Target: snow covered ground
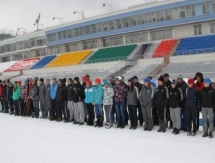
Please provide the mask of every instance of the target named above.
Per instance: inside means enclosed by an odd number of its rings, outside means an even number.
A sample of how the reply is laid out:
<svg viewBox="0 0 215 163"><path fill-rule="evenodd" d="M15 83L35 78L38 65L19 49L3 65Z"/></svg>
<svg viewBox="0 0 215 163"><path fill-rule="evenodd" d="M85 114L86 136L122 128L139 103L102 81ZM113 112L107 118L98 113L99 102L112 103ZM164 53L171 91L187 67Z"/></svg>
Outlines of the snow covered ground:
<svg viewBox="0 0 215 163"><path fill-rule="evenodd" d="M215 138L211 139L201 137L202 133L202 129L198 133L196 137L187 137L185 132L181 132L179 136L172 135L170 130L165 133L157 133L157 128L150 132L145 131L140 127L136 130L122 129L110 128L112 129L90 127L86 126L76 126L71 123L67 124L63 123L53 122L46 120L27 118L28 119L2 114L0 114L0 123L1 127L0 134L0 163L115 163L173 163L201 163L213 163L215 159Z"/></svg>

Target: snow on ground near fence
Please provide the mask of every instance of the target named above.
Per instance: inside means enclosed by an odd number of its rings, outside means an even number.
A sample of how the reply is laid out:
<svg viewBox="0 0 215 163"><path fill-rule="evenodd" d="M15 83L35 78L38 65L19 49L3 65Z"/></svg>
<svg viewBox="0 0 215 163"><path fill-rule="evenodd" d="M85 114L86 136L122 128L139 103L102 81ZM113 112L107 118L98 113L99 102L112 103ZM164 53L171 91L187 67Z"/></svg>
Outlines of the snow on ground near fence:
<svg viewBox="0 0 215 163"><path fill-rule="evenodd" d="M70 163L74 162L79 163L144 163L188 163L192 162L199 163L205 162L210 163L214 162L215 158L214 154L215 148L215 139L202 138L202 129L198 132L196 137L187 137L185 132L181 132L179 136L172 135L170 130L165 133L157 133L157 126L152 132L144 131L141 126L136 130L129 130L128 127L124 129L119 129L113 128L109 129L84 126L76 126L71 123L67 124L63 123L53 122L46 120L27 118L28 119L2 114L0 114L0 122L1 126L0 137L0 163Z"/></svg>

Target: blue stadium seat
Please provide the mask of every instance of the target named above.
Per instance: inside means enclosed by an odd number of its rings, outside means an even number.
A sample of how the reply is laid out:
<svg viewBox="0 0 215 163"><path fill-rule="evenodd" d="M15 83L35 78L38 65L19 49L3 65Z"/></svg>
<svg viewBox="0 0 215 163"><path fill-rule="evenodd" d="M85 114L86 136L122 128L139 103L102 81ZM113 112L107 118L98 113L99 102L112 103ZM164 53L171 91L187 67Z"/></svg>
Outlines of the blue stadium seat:
<svg viewBox="0 0 215 163"><path fill-rule="evenodd" d="M52 56L47 56L43 58L33 66L29 69L38 69L43 67L55 58L56 58L56 55L50 55Z"/></svg>

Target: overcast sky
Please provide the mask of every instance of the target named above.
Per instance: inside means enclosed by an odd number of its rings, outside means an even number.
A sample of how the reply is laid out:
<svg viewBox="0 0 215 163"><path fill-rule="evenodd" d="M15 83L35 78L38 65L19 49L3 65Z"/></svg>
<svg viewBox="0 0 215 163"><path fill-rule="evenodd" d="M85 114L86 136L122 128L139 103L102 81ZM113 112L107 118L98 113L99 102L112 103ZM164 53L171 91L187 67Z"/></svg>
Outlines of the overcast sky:
<svg viewBox="0 0 215 163"><path fill-rule="evenodd" d="M2 29L12 30L16 32L18 27L25 28L29 31L32 31L36 29L36 26L34 26L35 21L39 13L41 13L40 23L45 25L45 27L54 25L59 23L59 20L52 20L53 16L64 18L64 22L66 22L78 19L82 17L78 14L74 15L73 13L75 10L80 11L85 10L85 16L87 17L93 15L102 14L111 10L107 7L103 7L102 5L105 1L105 3L112 4L114 9L119 9L143 3L146 1L144 0L0 0L0 33ZM155 1L153 0L147 0L150 1Z"/></svg>

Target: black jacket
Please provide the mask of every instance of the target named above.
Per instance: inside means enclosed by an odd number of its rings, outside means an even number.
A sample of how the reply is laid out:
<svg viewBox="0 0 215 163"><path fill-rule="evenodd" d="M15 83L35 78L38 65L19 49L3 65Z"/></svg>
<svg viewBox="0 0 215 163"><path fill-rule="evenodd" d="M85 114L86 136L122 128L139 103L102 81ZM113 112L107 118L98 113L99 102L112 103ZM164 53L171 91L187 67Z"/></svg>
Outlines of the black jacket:
<svg viewBox="0 0 215 163"><path fill-rule="evenodd" d="M2 98L6 99L7 97L7 86L5 85L6 86L2 86Z"/></svg>
<svg viewBox="0 0 215 163"><path fill-rule="evenodd" d="M33 100L39 100L39 88L37 84L33 84L30 90L30 93L29 93Z"/></svg>
<svg viewBox="0 0 215 163"><path fill-rule="evenodd" d="M56 95L56 100L55 98L56 102L64 102L66 99L66 87L63 85L59 86L58 84Z"/></svg>
<svg viewBox="0 0 215 163"><path fill-rule="evenodd" d="M186 91L186 103L185 104L186 108L197 108L197 96L198 90L195 88L187 88Z"/></svg>
<svg viewBox="0 0 215 163"><path fill-rule="evenodd" d="M171 88L171 83L169 79L165 84L164 82L164 86L168 88L169 91Z"/></svg>
<svg viewBox="0 0 215 163"><path fill-rule="evenodd" d="M155 90L154 101L154 105L157 107L166 107L167 105L168 100L169 96L168 89L164 86L158 86Z"/></svg>
<svg viewBox="0 0 215 163"><path fill-rule="evenodd" d="M73 90L72 92L73 88L73 85L68 85L67 88L67 100L69 101L73 101Z"/></svg>
<svg viewBox="0 0 215 163"><path fill-rule="evenodd" d="M182 100L183 100L183 95L181 90L177 88L171 88L169 91L169 101L168 99L169 103L169 107L173 108L177 108Z"/></svg>
<svg viewBox="0 0 215 163"><path fill-rule="evenodd" d="M77 103L78 102L83 102L85 98L85 92L84 87L80 84L74 84L72 91L73 97L73 102Z"/></svg>
<svg viewBox="0 0 215 163"><path fill-rule="evenodd" d="M12 87L8 87L8 91L7 98L8 100L12 100L13 98L12 99L13 93L13 85Z"/></svg>
<svg viewBox="0 0 215 163"><path fill-rule="evenodd" d="M138 82L135 84L134 84L138 89L139 92L141 92L142 86L142 84Z"/></svg>
<svg viewBox="0 0 215 163"><path fill-rule="evenodd" d="M212 87L206 88L204 87L201 92L200 95L200 100L199 98L200 103L200 107L211 108L215 109L215 91Z"/></svg>
<svg viewBox="0 0 215 163"><path fill-rule="evenodd" d="M186 90L188 87L187 83L184 81L181 83L177 83L176 88L180 88L182 90L183 96L184 97L182 101L179 103L179 107L184 107L185 106L185 102L186 98L185 99L186 95Z"/></svg>

